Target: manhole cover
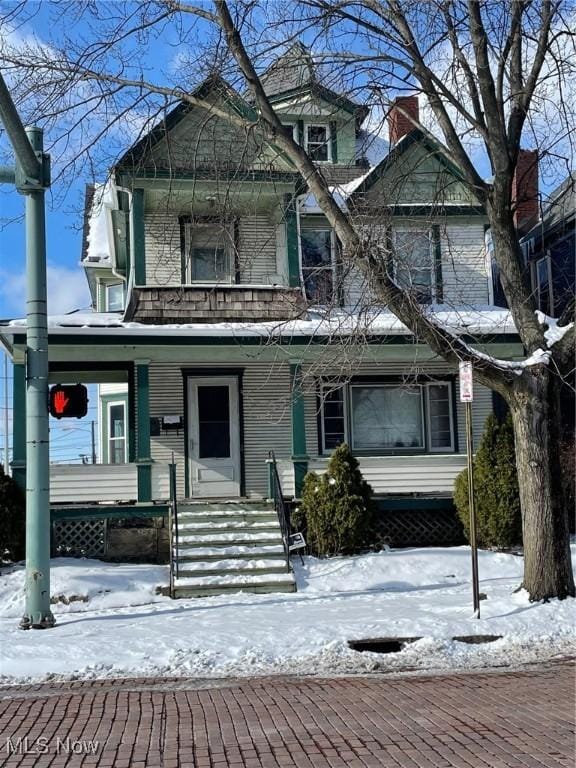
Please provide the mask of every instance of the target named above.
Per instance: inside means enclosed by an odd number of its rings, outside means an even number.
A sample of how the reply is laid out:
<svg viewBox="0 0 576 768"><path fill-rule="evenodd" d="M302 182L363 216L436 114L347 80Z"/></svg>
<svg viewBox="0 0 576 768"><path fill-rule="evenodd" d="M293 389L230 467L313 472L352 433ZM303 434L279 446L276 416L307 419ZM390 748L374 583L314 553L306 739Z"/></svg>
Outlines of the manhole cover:
<svg viewBox="0 0 576 768"><path fill-rule="evenodd" d="M369 652L386 654L387 653L396 653L402 650L406 644L415 642L421 638L418 637L391 637L387 638L380 638L368 639L349 641L348 644L351 649L362 652Z"/></svg>
<svg viewBox="0 0 576 768"><path fill-rule="evenodd" d="M466 636L455 636L452 638L454 641L461 642L469 644L479 644L493 642L497 640L501 639L502 636L498 635L470 635Z"/></svg>

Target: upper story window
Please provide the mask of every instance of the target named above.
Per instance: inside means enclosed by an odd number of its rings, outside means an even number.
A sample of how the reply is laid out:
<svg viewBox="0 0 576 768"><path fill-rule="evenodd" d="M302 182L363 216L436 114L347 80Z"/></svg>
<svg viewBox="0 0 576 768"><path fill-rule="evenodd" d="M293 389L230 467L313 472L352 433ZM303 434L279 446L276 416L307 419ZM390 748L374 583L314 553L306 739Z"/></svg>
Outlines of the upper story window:
<svg viewBox="0 0 576 768"><path fill-rule="evenodd" d="M320 227L314 228L302 227L301 234L302 274L306 297L313 304L325 305L332 303L334 292L336 265L334 235L332 229L328 227Z"/></svg>
<svg viewBox="0 0 576 768"><path fill-rule="evenodd" d="M450 382L435 381L407 386L400 383L381 383L323 384L321 390L321 436L322 452L329 452L343 442L348 442L354 451L361 454L400 453L426 453L453 452L455 448L455 430L452 400L452 386Z"/></svg>
<svg viewBox="0 0 576 768"><path fill-rule="evenodd" d="M329 125L321 124L311 124L305 125L304 132L304 140L305 148L312 160L318 162L326 162L331 161L332 157L331 152L331 142L330 129Z"/></svg>
<svg viewBox="0 0 576 768"><path fill-rule="evenodd" d="M117 283L110 283L105 285L105 311L111 312L118 311L122 311L124 308L124 285L121 281Z"/></svg>
<svg viewBox="0 0 576 768"><path fill-rule="evenodd" d="M436 298L436 281L434 257L434 245L432 235L429 230L409 230L394 230L394 260L395 278L400 287L407 291L421 303L432 303Z"/></svg>
<svg viewBox="0 0 576 768"><path fill-rule="evenodd" d="M548 315L553 315L552 277L551 272L551 260L548 253L546 256L536 261L535 272L537 295L537 303L540 310Z"/></svg>
<svg viewBox="0 0 576 768"><path fill-rule="evenodd" d="M185 282L190 283L231 283L233 271L233 235L229 226L218 223L197 224L185 223Z"/></svg>

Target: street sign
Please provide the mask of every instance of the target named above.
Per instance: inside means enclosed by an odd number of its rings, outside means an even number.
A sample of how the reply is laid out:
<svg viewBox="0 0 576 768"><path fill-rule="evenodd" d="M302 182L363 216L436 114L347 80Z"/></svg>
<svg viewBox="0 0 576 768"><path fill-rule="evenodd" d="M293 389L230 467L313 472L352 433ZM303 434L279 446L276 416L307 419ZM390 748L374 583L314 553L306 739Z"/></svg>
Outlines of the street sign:
<svg viewBox="0 0 576 768"><path fill-rule="evenodd" d="M58 384L50 388L49 399L49 407L50 415L57 419L66 418L81 418L87 414L88 406L88 396L87 389L83 384L71 385L62 385Z"/></svg>
<svg viewBox="0 0 576 768"><path fill-rule="evenodd" d="M471 362L460 361L459 366L460 398L460 402L473 402L473 367Z"/></svg>

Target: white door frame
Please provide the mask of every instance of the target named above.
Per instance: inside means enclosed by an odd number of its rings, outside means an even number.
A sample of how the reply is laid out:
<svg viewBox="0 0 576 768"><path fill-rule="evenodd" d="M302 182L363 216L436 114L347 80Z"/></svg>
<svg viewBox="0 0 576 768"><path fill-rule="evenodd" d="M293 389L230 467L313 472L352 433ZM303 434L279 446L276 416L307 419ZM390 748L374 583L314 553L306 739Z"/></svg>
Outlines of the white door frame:
<svg viewBox="0 0 576 768"><path fill-rule="evenodd" d="M188 408L187 440L189 471L189 492L191 497L239 497L241 492L240 412L238 376L217 375L211 376L189 376L187 386ZM227 386L229 391L230 458L200 458L198 454L199 444L198 389L202 386Z"/></svg>

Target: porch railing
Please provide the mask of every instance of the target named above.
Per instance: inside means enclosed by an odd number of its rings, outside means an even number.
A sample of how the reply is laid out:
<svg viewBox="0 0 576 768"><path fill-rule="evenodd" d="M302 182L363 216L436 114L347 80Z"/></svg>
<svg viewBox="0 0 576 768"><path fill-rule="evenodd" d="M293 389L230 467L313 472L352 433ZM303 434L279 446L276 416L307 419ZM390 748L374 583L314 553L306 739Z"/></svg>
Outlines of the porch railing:
<svg viewBox="0 0 576 768"><path fill-rule="evenodd" d="M289 510L284 499L274 451L270 451L268 457L269 481L269 495L273 499L281 530L285 554L287 571L290 571L290 551L289 547L290 531L290 519Z"/></svg>
<svg viewBox="0 0 576 768"><path fill-rule="evenodd" d="M174 598L174 577L178 578L179 573L178 530L178 509L177 494L176 465L172 455L172 462L169 466L170 499L169 508L169 545L170 549L169 556L170 582L170 596Z"/></svg>

